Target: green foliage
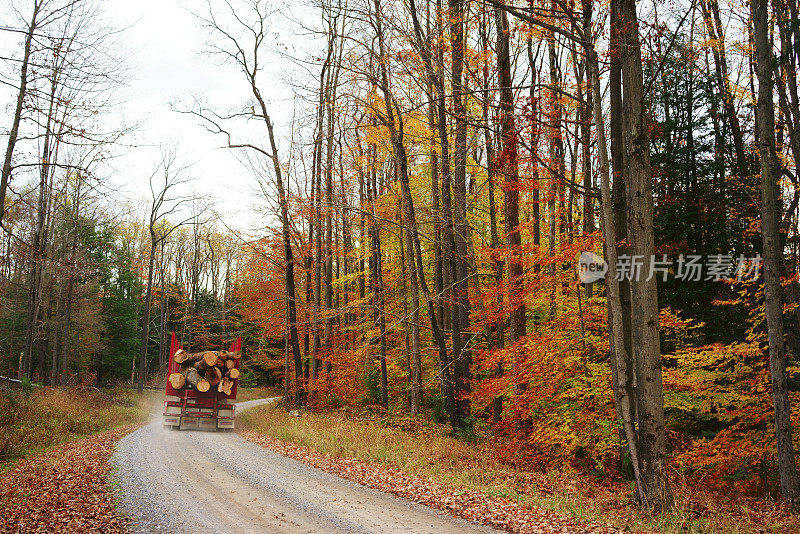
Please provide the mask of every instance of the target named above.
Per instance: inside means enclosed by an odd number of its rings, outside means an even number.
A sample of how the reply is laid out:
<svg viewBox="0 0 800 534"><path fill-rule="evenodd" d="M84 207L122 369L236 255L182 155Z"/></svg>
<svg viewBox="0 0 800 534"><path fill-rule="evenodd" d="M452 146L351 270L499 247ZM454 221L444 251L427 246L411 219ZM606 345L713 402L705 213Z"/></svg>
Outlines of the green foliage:
<svg viewBox="0 0 800 534"><path fill-rule="evenodd" d="M330 393L326 398L326 402L327 406L334 409L338 409L345 405L344 399L340 396L334 393Z"/></svg>
<svg viewBox="0 0 800 534"><path fill-rule="evenodd" d="M360 403L366 405L379 404L381 400L380 379L380 375L379 370L375 368L371 368L362 376L363 386L363 391Z"/></svg>
<svg viewBox="0 0 800 534"><path fill-rule="evenodd" d="M29 377L23 376L21 383L21 391L25 396L29 396L33 393L34 386L32 382Z"/></svg>
<svg viewBox="0 0 800 534"><path fill-rule="evenodd" d="M241 373L239 379L238 378L240 387L244 387L251 388L257 386L257 376L250 367L240 368Z"/></svg>
<svg viewBox="0 0 800 534"><path fill-rule="evenodd" d="M125 244L111 248L107 259L105 275L105 288L102 305L106 348L103 352L100 364L100 379L106 382L111 382L128 377L131 369L130 363L139 350L140 336L139 308L143 285L137 273L133 271L131 263L132 256Z"/></svg>
<svg viewBox="0 0 800 534"><path fill-rule="evenodd" d="M453 430L453 435L460 440L473 444L477 444L481 438L476 428L477 421L476 416L473 414L463 419L463 426L460 427Z"/></svg>
<svg viewBox="0 0 800 534"><path fill-rule="evenodd" d="M652 77L655 70L662 69L651 87L650 110L653 121L651 139L651 161L653 168L655 256L666 254L675 263L680 255L731 255L735 264L740 253L750 258L758 252L760 237L751 234L750 223L759 218L757 176L754 161L747 161L751 168L745 177L731 175L730 160L724 156L733 152L729 136L718 136L714 127L714 114L720 114L723 105L713 75L707 72L688 34L678 34L666 58L652 58L645 62L645 78ZM712 303L733 298L732 288L725 283L701 280L697 282L678 280L673 272L665 282L658 278L659 307L691 311L699 326L695 333L703 336L701 343L721 342L728 343L743 339L747 324L741 310L734 308L721 309ZM662 345L662 351L668 353L678 349L667 339Z"/></svg>
<svg viewBox="0 0 800 534"><path fill-rule="evenodd" d="M436 423L442 424L447 423L449 419L445 408L444 399L441 394L441 390L437 388L424 398L425 403L424 404L425 408L430 411L432 420Z"/></svg>

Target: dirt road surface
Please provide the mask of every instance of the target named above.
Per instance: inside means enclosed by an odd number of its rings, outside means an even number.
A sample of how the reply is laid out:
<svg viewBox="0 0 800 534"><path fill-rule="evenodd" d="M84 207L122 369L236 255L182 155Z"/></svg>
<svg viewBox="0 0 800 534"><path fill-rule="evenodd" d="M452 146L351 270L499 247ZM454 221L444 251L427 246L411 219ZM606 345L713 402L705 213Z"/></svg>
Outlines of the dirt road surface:
<svg viewBox="0 0 800 534"><path fill-rule="evenodd" d="M196 532L239 533L252 532L275 533L366 533L393 532L439 534L494 531L449 516L441 512L366 487L321 471L258 446L233 433L190 431L173 431L162 429L160 415L149 424L122 439L113 458L120 511L132 518L135 532ZM237 411L262 404L272 399L261 399L238 404Z"/></svg>

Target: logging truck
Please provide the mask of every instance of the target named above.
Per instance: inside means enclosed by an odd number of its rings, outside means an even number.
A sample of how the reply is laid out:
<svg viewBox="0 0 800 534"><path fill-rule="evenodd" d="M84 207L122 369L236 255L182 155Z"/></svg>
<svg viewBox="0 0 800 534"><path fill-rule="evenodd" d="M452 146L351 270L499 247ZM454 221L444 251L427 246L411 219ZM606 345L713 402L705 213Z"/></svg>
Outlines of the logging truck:
<svg viewBox="0 0 800 534"><path fill-rule="evenodd" d="M228 350L188 353L180 346L173 332L171 340L169 363L167 368L166 399L164 403L163 422L164 427L173 430L193 429L212 430L230 430L234 428L235 401L238 387L239 363L241 355L241 337L233 342Z"/></svg>

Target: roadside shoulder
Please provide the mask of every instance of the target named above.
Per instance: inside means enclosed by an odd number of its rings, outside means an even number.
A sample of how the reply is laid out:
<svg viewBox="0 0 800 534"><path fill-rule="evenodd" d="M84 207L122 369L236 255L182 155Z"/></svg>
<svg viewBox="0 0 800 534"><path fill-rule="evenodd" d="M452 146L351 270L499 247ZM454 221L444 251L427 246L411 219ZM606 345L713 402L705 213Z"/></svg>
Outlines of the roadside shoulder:
<svg viewBox="0 0 800 534"><path fill-rule="evenodd" d="M345 458L321 453L311 448L276 439L251 430L243 430L239 433L246 439L256 444L319 469L375 489L401 497L476 523L511 532L554 532L615 533L620 531L612 527L594 524L583 524L573 519L547 510L522 506L509 499L490 496L478 491L463 490L456 487L411 475L397 468L369 463L350 458Z"/></svg>

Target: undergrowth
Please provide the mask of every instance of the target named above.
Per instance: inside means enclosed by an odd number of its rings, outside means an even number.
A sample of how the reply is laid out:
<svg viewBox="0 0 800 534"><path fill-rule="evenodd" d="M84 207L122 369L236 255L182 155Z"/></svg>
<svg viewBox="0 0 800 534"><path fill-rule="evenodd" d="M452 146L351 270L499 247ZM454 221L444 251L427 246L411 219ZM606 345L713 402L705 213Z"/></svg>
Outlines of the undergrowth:
<svg viewBox="0 0 800 534"><path fill-rule="evenodd" d="M672 511L653 516L632 505L633 486L629 481L595 477L574 471L536 471L502 462L494 453L491 435L470 436L469 442L453 436L447 426L418 419L361 412L302 412L301 417L294 417L278 406L266 406L246 411L238 416L242 427L281 440L308 447L329 455L356 459L368 463L391 465L408 473L469 490L477 490L493 497L508 498L526 506L543 508L582 520L610 524L625 530L687 533L800 532L800 521L774 503L752 499L733 498L705 488L689 485L678 479L674 480L675 506Z"/></svg>
<svg viewBox="0 0 800 534"><path fill-rule="evenodd" d="M0 391L0 468L9 462L41 451L47 448L70 440L104 431L122 425L147 421L152 401L150 393L140 396L131 390L119 389L100 390L92 388L38 388L33 390L17 389Z"/></svg>

